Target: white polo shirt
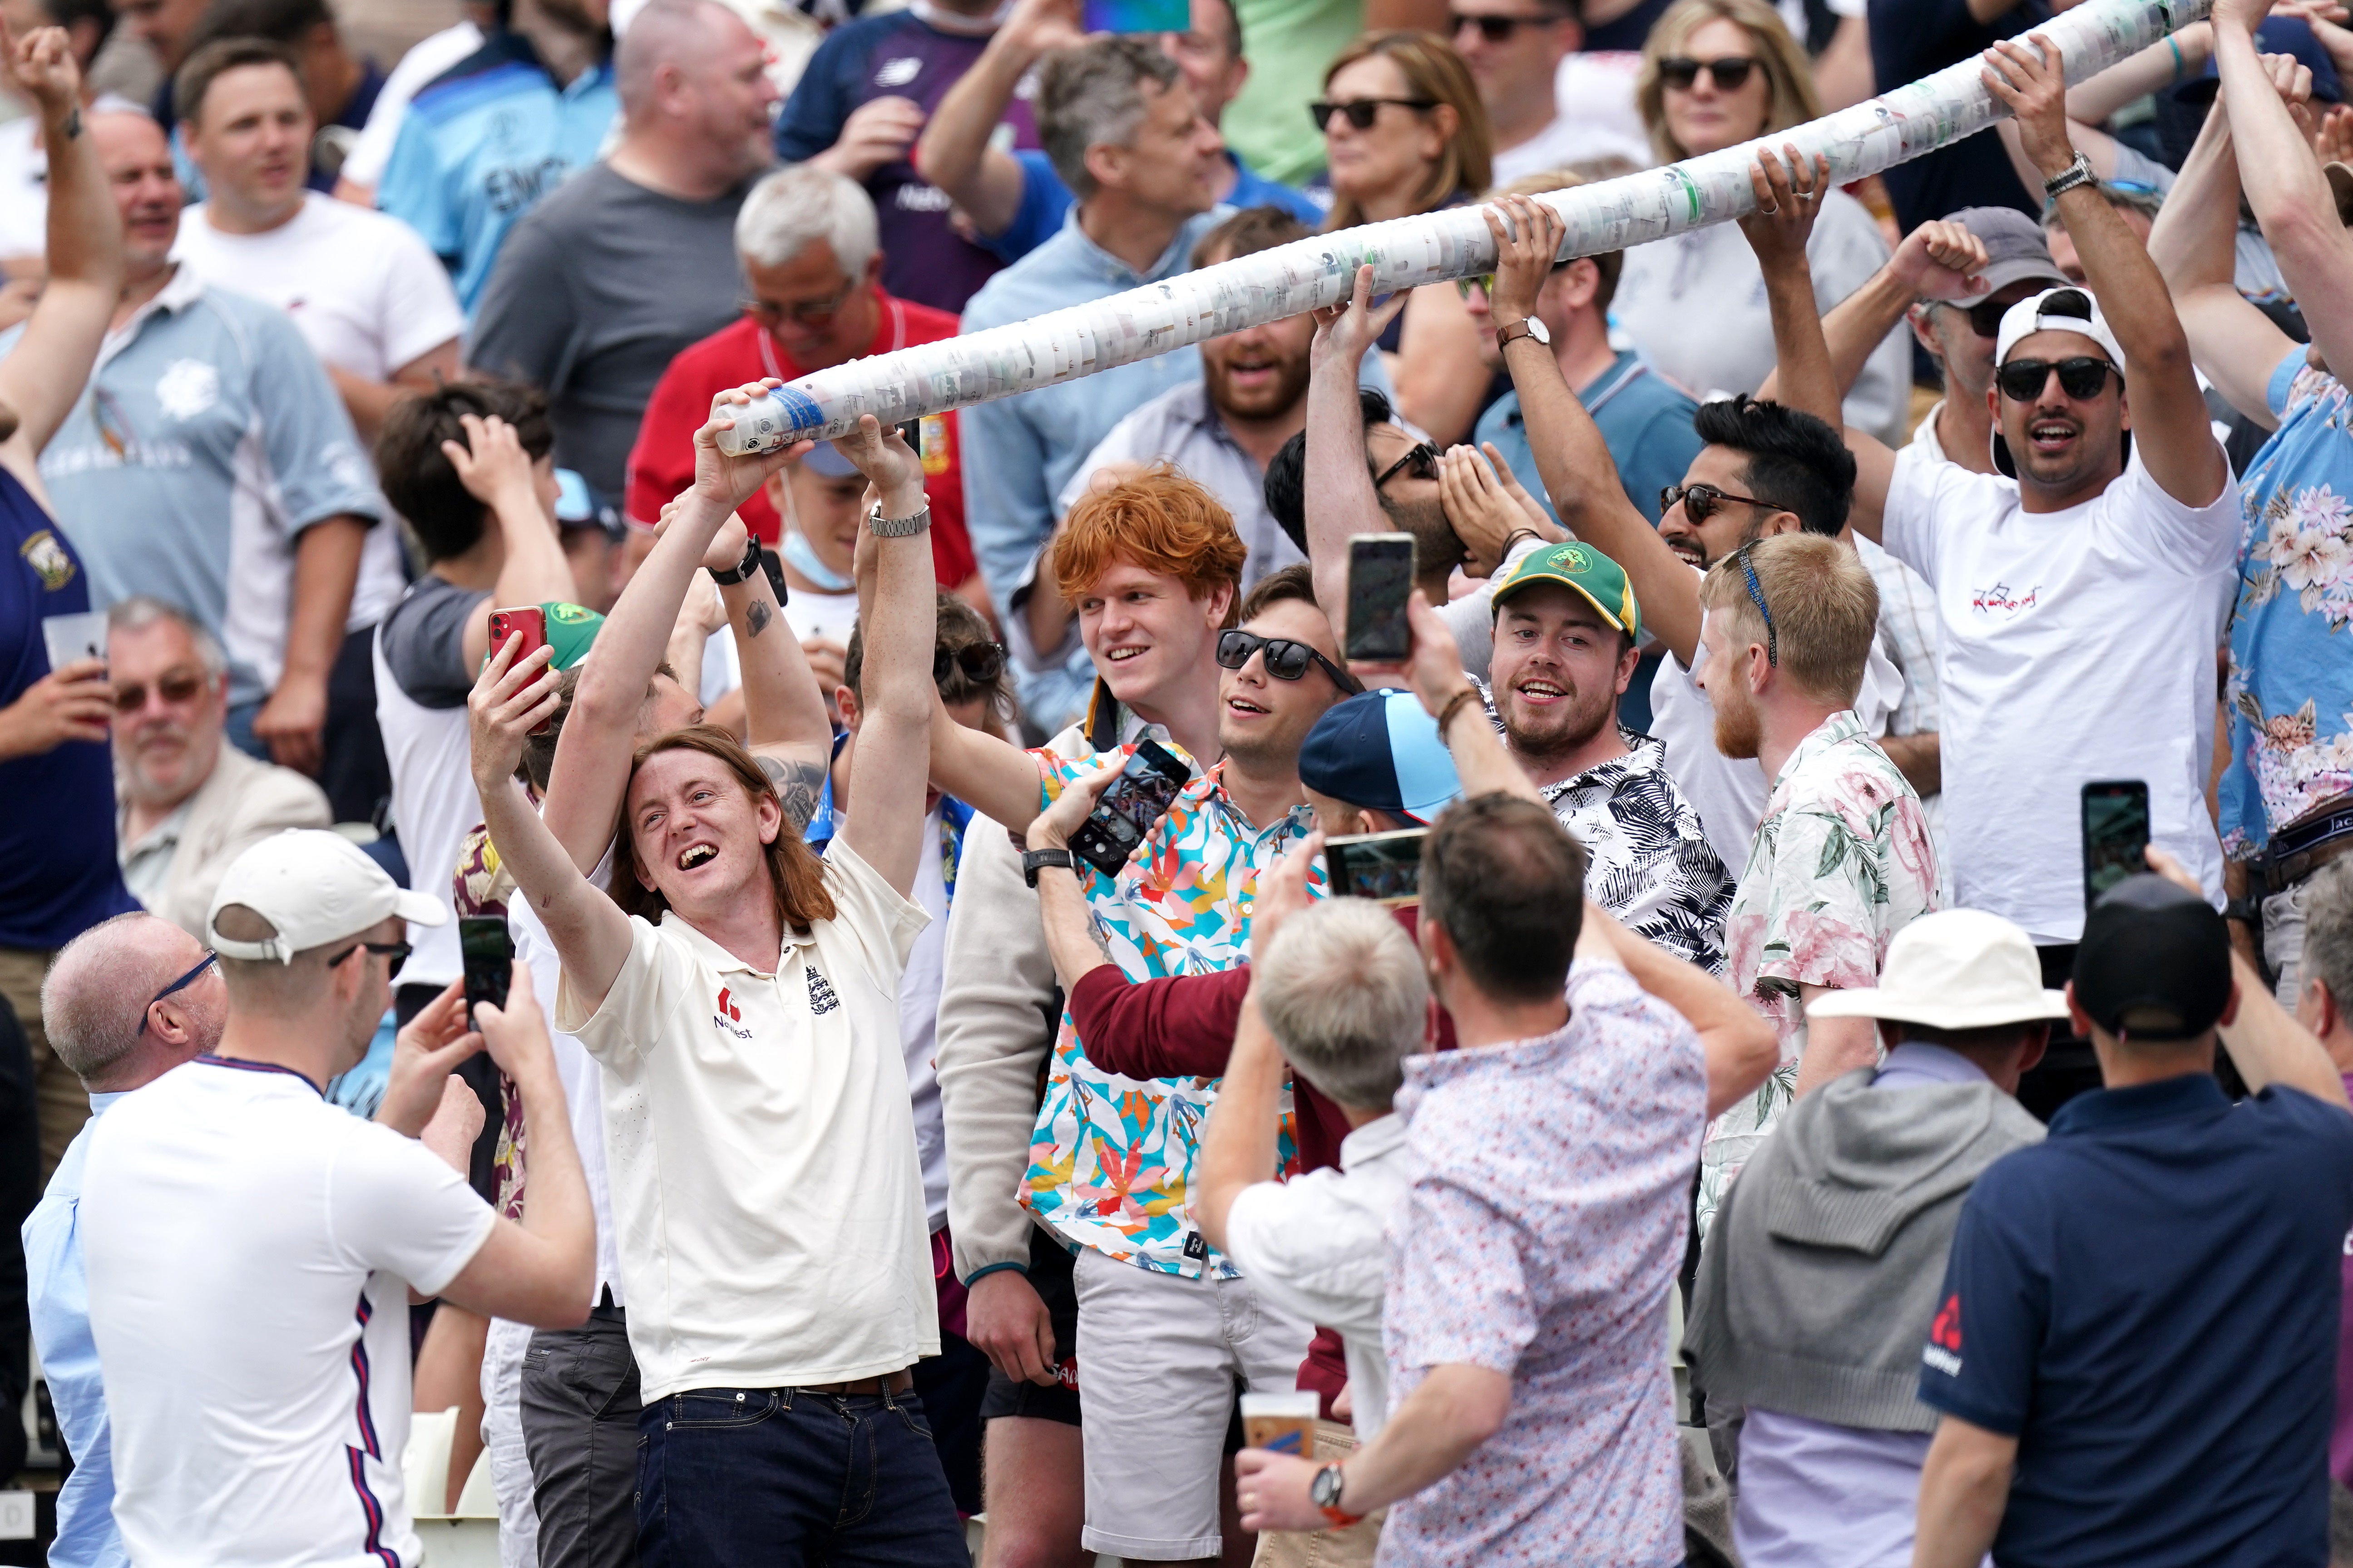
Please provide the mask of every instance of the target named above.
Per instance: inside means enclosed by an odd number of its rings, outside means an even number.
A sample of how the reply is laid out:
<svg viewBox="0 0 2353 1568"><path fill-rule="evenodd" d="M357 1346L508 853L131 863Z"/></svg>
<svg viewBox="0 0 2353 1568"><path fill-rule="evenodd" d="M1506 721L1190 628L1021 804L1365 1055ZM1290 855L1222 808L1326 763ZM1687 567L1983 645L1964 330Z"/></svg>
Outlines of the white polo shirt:
<svg viewBox="0 0 2353 1568"><path fill-rule="evenodd" d="M691 1388L763 1388L833 1383L895 1372L938 1350L935 1297L897 995L902 969L928 918L837 837L824 859L824 882L838 912L803 935L788 932L774 973L759 973L669 912L658 926L632 918L632 951L599 1007L585 1008L567 973L558 994L557 1019L604 1068L607 1152L631 1340L647 1403Z"/></svg>
<svg viewBox="0 0 2353 1568"><path fill-rule="evenodd" d="M145 1568L211 1565L363 1568L418 1562L421 1552L401 1483L411 1404L408 1289L437 1294L474 1258L496 1222L492 1212L449 1167L417 1142L328 1103L307 1079L280 1068L206 1058L174 1070L118 1101L92 1128L80 1209L90 1315L111 1426L116 1519L132 1560Z"/></svg>

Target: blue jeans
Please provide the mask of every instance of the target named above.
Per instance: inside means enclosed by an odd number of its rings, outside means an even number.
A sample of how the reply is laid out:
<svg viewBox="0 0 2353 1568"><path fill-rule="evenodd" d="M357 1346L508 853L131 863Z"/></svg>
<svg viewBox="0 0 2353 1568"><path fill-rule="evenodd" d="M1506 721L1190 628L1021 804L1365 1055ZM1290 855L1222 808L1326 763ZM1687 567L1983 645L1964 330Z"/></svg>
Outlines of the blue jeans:
<svg viewBox="0 0 2353 1568"><path fill-rule="evenodd" d="M775 1568L778 1565L838 1565L841 1568L965 1568L971 1559L922 1405L913 1392L892 1396L818 1394L801 1389L702 1388L649 1403L639 1415L638 1521L639 1568Z"/></svg>

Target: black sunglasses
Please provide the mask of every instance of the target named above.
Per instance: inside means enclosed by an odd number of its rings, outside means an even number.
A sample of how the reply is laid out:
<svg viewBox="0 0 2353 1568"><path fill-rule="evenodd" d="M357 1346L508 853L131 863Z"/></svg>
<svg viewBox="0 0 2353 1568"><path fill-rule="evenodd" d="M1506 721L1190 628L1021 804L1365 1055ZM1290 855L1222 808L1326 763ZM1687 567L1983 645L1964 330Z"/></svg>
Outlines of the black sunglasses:
<svg viewBox="0 0 2353 1568"><path fill-rule="evenodd" d="M1705 70L1718 89L1728 92L1740 89L1759 62L1753 57L1728 56L1703 61L1688 57L1666 57L1659 62L1660 76L1664 83L1680 90L1688 90L1694 87L1699 74Z"/></svg>
<svg viewBox="0 0 2353 1568"><path fill-rule="evenodd" d="M1747 593L1763 620L1767 635L1768 666L1778 668L1778 633L1751 559L1755 546L1752 542L1741 547L1736 554L1745 574Z"/></svg>
<svg viewBox="0 0 2353 1568"><path fill-rule="evenodd" d="M1776 510L1785 510L1771 502L1726 491L1707 483L1665 486L1661 492L1662 516L1681 501L1683 505L1687 518L1694 525L1704 522L1729 501Z"/></svg>
<svg viewBox="0 0 2353 1568"><path fill-rule="evenodd" d="M2109 374L2116 369L2105 359L2086 355L2058 361L2018 360L2006 363L1996 373L1996 382L2004 396L2021 403L2036 401L2045 387L2052 371L2056 370L2063 395L2073 401L2087 401L2101 395Z"/></svg>
<svg viewBox="0 0 2353 1568"><path fill-rule="evenodd" d="M406 942L386 943L360 942L332 957L326 965L331 969L338 966L355 952L364 950L368 953L389 957L386 979L396 978L407 958L413 952L413 946Z"/></svg>
<svg viewBox="0 0 2353 1568"><path fill-rule="evenodd" d="M164 1001L193 984L217 963L217 953L207 951L204 958L195 965L152 996L144 1010L134 1036L145 1034L153 1005Z"/></svg>
<svg viewBox="0 0 2353 1568"><path fill-rule="evenodd" d="M2001 321L2010 306L1984 301L1971 306L1964 306L1947 301L1938 301L1942 306L1966 317L1973 331L1982 339L1998 340Z"/></svg>
<svg viewBox="0 0 2353 1568"><path fill-rule="evenodd" d="M1006 657L1002 646L993 641L970 644L959 647L936 649L933 665L933 679L935 686L944 686L954 673L959 674L967 684L987 685L996 681L1005 673Z"/></svg>
<svg viewBox="0 0 2353 1568"><path fill-rule="evenodd" d="M210 678L200 672L174 670L164 674L154 682L153 689L167 705L179 706L191 701L207 689ZM145 682L114 686L111 699L119 713L134 713L145 708L149 689Z"/></svg>
<svg viewBox="0 0 2353 1568"><path fill-rule="evenodd" d="M1505 43L1521 26L1543 26L1567 20L1567 16L1471 16L1450 12L1449 22L1449 36L1459 35L1464 27L1475 27L1487 44Z"/></svg>
<svg viewBox="0 0 2353 1568"><path fill-rule="evenodd" d="M1352 695L1363 691L1361 683L1307 644L1289 639L1263 637L1240 629L1221 631L1216 650L1216 660L1220 667L1238 671L1245 667L1253 654L1263 650L1265 669L1271 677L1293 683L1303 679L1311 663L1323 668L1341 690Z"/></svg>
<svg viewBox="0 0 2353 1568"><path fill-rule="evenodd" d="M1373 480L1375 490L1379 491L1399 470L1410 468L1412 477L1421 479L1435 479L1438 476L1438 468L1440 453L1434 444L1425 441L1415 445L1395 462L1378 473Z"/></svg>
<svg viewBox="0 0 2353 1568"><path fill-rule="evenodd" d="M1366 98L1343 103L1317 100L1306 107L1319 132L1327 132L1334 115L1345 115L1349 124L1357 131L1369 131L1375 123L1382 105L1395 105L1415 110L1426 110L1436 107L1435 100L1416 99Z"/></svg>

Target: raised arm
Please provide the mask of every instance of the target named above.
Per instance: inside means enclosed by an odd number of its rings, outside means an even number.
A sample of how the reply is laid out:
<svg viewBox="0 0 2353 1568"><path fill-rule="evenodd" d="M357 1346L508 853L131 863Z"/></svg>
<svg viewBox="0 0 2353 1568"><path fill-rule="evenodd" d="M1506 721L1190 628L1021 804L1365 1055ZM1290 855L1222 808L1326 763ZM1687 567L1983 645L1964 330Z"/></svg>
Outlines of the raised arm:
<svg viewBox="0 0 2353 1568"><path fill-rule="evenodd" d="M778 381L773 379L723 392L714 398L712 417L695 435L696 479L657 542L625 589L597 637L596 657L584 663L570 712L558 741L543 815L549 830L581 870L592 869L611 842L625 790L638 713L674 627L688 587L716 535L744 500L807 446L801 443L764 455L727 456L714 445L717 432L733 426L732 411Z"/></svg>
<svg viewBox="0 0 2353 1568"><path fill-rule="evenodd" d="M860 679L864 714L852 758L849 805L839 837L903 896L913 888L922 848L932 710L939 700L931 675L936 636L936 585L927 530L885 534L870 520L866 545L872 552L875 589L862 611L865 659ZM886 524L927 513L922 461L892 426L886 431L871 415L862 416L858 432L834 444L867 477Z"/></svg>
<svg viewBox="0 0 2353 1568"><path fill-rule="evenodd" d="M1026 177L1018 162L990 141L1022 79L1049 51L1082 43L1079 0L1018 0L976 61L939 101L915 144L913 162L922 177L947 195L985 237L1003 234L1019 212Z"/></svg>
<svg viewBox="0 0 2353 1568"><path fill-rule="evenodd" d="M1405 306L1408 296L1399 292L1377 309L1372 305L1372 267L1359 268L1349 303L1315 311L1316 329L1311 347L1304 464L1304 527L1315 593L1320 605L1345 605L1349 536L1388 528L1365 457L1363 412L1358 392L1358 372L1365 354Z"/></svg>
<svg viewBox="0 0 2353 1568"><path fill-rule="evenodd" d="M2207 506L2218 497L2230 477L2223 454L2213 438L2185 333L2164 292L2164 280L2137 236L2098 190L2082 184L2060 195L2057 209L2076 247L2089 282L2126 356L2126 392L2137 453L2158 487L2185 506ZM2039 32L2024 43L2004 39L1989 51L1983 78L1990 90L2012 110L2028 155L2047 182L2066 171L2075 157L2065 122L2063 68L2058 47ZM2248 44L2243 68L2251 72L2242 97L2271 92ZM2217 27L2218 50L2227 29Z"/></svg>
<svg viewBox="0 0 2353 1568"><path fill-rule="evenodd" d="M1606 441L1562 376L1550 348L1523 335L1504 348L1504 363L1519 397L1525 432L1546 490L1562 524L1577 539L1602 552L1627 572L1651 630L1688 666L1698 644L1701 621L1697 575L1669 548L1649 519L1628 500ZM1499 331L1533 317L1537 296L1564 240L1563 226L1548 207L1515 195L1486 208L1485 218L1500 249L1491 296L1491 318Z"/></svg>
<svg viewBox="0 0 2353 1568"><path fill-rule="evenodd" d="M16 39L0 20L0 55L17 89L37 106L47 162L47 283L16 347L0 363L0 461L37 497L44 494L35 466L38 456L82 393L118 300L124 273L121 221L79 106L80 79L65 30L49 26Z"/></svg>
<svg viewBox="0 0 2353 1568"><path fill-rule="evenodd" d="M1960 224L1936 220L1921 224L1906 236L1889 260L1859 289L1833 308L1820 321L1838 392L1842 399L1861 375L1871 354L1915 304L1929 300L1964 302L1986 292L1982 271L1989 260L1982 242ZM1782 401L1778 369L1755 394L1759 400Z"/></svg>
<svg viewBox="0 0 2353 1568"><path fill-rule="evenodd" d="M492 608L575 601L578 592L555 525L540 500L533 459L522 446L514 427L501 417L460 414L466 442L443 441L441 449L469 493L488 507L490 524L500 531L503 554L491 600ZM488 651L488 616L471 619L461 630L461 650L466 668L478 668Z"/></svg>

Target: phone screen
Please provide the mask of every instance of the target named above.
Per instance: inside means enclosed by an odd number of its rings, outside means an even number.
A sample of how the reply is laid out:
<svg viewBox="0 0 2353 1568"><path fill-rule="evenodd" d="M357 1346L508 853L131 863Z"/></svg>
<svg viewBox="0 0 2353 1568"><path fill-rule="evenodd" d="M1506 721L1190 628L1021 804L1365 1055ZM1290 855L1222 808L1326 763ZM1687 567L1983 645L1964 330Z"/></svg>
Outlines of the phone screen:
<svg viewBox="0 0 2353 1568"><path fill-rule="evenodd" d="M1140 742L1071 841L1070 849L1108 875L1116 876L1134 848L1173 804L1189 778L1189 768L1156 742L1147 740Z"/></svg>
<svg viewBox="0 0 2353 1568"><path fill-rule="evenodd" d="M2089 782L2082 787L2082 837L2087 908L2126 878L2149 870L2144 854L2149 841L2149 813L2147 785L2140 781Z"/></svg>
<svg viewBox="0 0 2353 1568"><path fill-rule="evenodd" d="M1419 901L1422 848L1428 829L1418 828L1367 835L1345 836L1327 839L1325 851L1333 895L1364 898L1392 906Z"/></svg>
<svg viewBox="0 0 2353 1568"><path fill-rule="evenodd" d="M1399 663L1410 656L1411 643L1406 604L1413 585L1414 554L1411 535L1394 533L1356 536L1351 539L1347 591L1345 654L1349 659Z"/></svg>
<svg viewBox="0 0 2353 1568"><path fill-rule="evenodd" d="M1083 0L1082 25L1088 33L1185 33L1191 27L1189 0Z"/></svg>
<svg viewBox="0 0 2353 1568"><path fill-rule="evenodd" d="M459 920L459 938L469 1017L476 1002L485 1002L503 1009L507 999L513 959L512 941L504 918L469 916Z"/></svg>

